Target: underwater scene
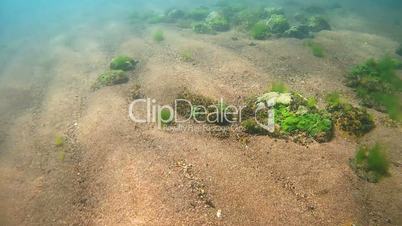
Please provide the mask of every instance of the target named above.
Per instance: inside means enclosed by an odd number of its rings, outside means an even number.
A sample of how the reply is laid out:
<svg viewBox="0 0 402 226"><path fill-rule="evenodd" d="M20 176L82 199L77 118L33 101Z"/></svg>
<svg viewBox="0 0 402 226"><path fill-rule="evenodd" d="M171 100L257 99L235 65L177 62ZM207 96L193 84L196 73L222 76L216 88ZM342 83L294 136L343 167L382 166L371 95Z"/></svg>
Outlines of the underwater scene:
<svg viewBox="0 0 402 226"><path fill-rule="evenodd" d="M402 1L392 0L76 0L0 0L0 226L45 225L311 225L361 226L372 225L402 225Z"/></svg>

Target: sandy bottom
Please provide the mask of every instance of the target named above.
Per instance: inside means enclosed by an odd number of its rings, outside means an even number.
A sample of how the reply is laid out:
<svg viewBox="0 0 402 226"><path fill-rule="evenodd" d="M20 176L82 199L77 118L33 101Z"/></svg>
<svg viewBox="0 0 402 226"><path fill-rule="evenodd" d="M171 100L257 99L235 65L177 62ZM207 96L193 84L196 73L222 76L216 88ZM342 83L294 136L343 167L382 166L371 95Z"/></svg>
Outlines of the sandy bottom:
<svg viewBox="0 0 402 226"><path fill-rule="evenodd" d="M317 97L322 105L326 92L340 90L353 103L357 103L352 91L342 84L343 77L352 65L368 58L381 56L386 52L393 52L398 44L387 38L363 33L342 30L319 33L315 39L326 47L326 58L315 58L299 39L280 39L254 42L255 46L248 45L251 41L244 35L232 32L211 36L204 36L170 27L164 27L166 40L159 44L153 42L151 36L154 27L138 32L121 25L111 23L91 32L84 26L78 26L73 31L53 38L44 51L39 46L28 53L17 53L2 71L0 87L0 225L349 225L402 225L402 173L401 169L402 157L401 128L388 128L381 122L385 116L373 111L378 123L377 129L358 141L338 134L331 143L303 145L267 137L238 136L232 133L225 139L210 133L174 132L161 131L155 125L139 125L131 122L128 116L129 93L133 84L141 84L145 95L156 99L162 104L172 103L180 87L187 87L198 93L216 98L222 97L230 103L237 103L250 95L263 92L271 82L281 80L304 95ZM347 164L359 143L371 143L377 140L387 143L392 161L391 176L376 184L366 183L355 176ZM90 92L90 87L99 73L106 69L114 54L127 54L140 60L140 68L132 72L130 83ZM182 62L180 52L187 49L193 51L194 62ZM55 147L54 140L57 135L67 137L63 147ZM35 55L43 52L43 58L38 59Z"/></svg>

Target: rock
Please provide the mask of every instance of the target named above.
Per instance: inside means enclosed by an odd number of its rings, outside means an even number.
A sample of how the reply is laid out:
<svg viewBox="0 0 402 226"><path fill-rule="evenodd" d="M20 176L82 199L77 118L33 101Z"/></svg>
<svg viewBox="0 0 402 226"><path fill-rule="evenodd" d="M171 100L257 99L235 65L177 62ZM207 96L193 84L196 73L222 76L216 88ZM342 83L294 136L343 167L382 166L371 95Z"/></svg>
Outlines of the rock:
<svg viewBox="0 0 402 226"><path fill-rule="evenodd" d="M222 210L219 209L217 212L216 216L218 217L216 218L222 218Z"/></svg>
<svg viewBox="0 0 402 226"><path fill-rule="evenodd" d="M93 86L92 85L92 89L98 89L105 86L109 86L126 83L130 80L129 79L127 75L124 71L120 70L111 70L106 72L105 72L100 75Z"/></svg>
<svg viewBox="0 0 402 226"><path fill-rule="evenodd" d="M205 20L207 25L208 25L213 29L211 30L220 31L226 31L230 29L230 25L227 19L220 13L216 11L212 11Z"/></svg>
<svg viewBox="0 0 402 226"><path fill-rule="evenodd" d="M287 37L295 38L300 39L308 38L310 35L309 27L306 25L297 25L290 27L286 32L285 30L284 36Z"/></svg>
<svg viewBox="0 0 402 226"><path fill-rule="evenodd" d="M165 14L165 15L168 23L169 22L175 21L184 17L185 17L185 15L184 11L177 9L172 9L168 10Z"/></svg>
<svg viewBox="0 0 402 226"><path fill-rule="evenodd" d="M314 32L318 32L324 30L331 30L331 26L329 24L323 17L317 16L313 16L309 18L308 17L307 24L308 28L309 26L310 31Z"/></svg>
<svg viewBox="0 0 402 226"><path fill-rule="evenodd" d="M197 24L193 24L192 29L195 33L202 34L213 34L214 32L210 26L208 24L204 23L195 23Z"/></svg>
<svg viewBox="0 0 402 226"><path fill-rule="evenodd" d="M287 18L283 15L272 15L268 21L266 23L268 30L268 32L275 34L280 34L284 32L290 28Z"/></svg>

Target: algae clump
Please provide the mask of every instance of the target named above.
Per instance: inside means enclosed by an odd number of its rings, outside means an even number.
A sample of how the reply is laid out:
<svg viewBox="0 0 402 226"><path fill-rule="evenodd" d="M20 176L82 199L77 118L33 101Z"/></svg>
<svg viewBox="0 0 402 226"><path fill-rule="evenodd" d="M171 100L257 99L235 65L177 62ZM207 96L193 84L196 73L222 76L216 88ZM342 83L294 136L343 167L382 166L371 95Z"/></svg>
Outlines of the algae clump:
<svg viewBox="0 0 402 226"><path fill-rule="evenodd" d="M153 37L154 41L159 42L161 42L165 40L164 32L162 30L158 30L154 32Z"/></svg>
<svg viewBox="0 0 402 226"><path fill-rule="evenodd" d="M329 24L323 17L319 16L313 16L307 19L307 25L313 33L314 32L318 32L324 30L331 30L331 26Z"/></svg>
<svg viewBox="0 0 402 226"><path fill-rule="evenodd" d="M212 11L208 16L205 21L208 26L213 30L218 31L226 31L230 29L230 25L228 20L220 13L215 11Z"/></svg>
<svg viewBox="0 0 402 226"><path fill-rule="evenodd" d="M60 147L64 146L65 141L64 137L60 136L56 136L54 142L54 143L56 147Z"/></svg>
<svg viewBox="0 0 402 226"><path fill-rule="evenodd" d="M111 86L126 83L129 81L129 77L128 76L124 71L120 70L111 70L103 73L98 77L95 83L92 87L92 89L98 89L107 86Z"/></svg>
<svg viewBox="0 0 402 226"><path fill-rule="evenodd" d="M281 34L288 30L290 26L288 21L287 18L283 15L272 15L266 23L266 24L268 28L268 32L275 34Z"/></svg>
<svg viewBox="0 0 402 226"><path fill-rule="evenodd" d="M268 29L266 23L266 21L262 20L258 22L251 28L251 29L250 33L253 38L258 40L262 40L266 38L268 34Z"/></svg>
<svg viewBox="0 0 402 226"><path fill-rule="evenodd" d="M389 175L389 168L390 164L384 150L384 147L379 144L376 144L372 147L360 147L357 151L354 159L350 160L350 164L352 168L360 178L367 180L368 182L375 183L379 182L381 178Z"/></svg>
<svg viewBox="0 0 402 226"><path fill-rule="evenodd" d="M113 58L110 64L110 69L113 70L118 70L127 71L135 69L135 68L138 63L139 62L127 56L118 56L114 58Z"/></svg>
<svg viewBox="0 0 402 226"><path fill-rule="evenodd" d="M307 41L306 40L305 45L311 49L312 53L315 57L317 57L321 58L325 56L324 49L322 45L316 42L314 42L310 40L311 41Z"/></svg>
<svg viewBox="0 0 402 226"><path fill-rule="evenodd" d="M339 129L357 137L360 137L371 131L375 126L373 116L368 113L366 109L352 106L352 105L342 100L339 93L334 92L327 95L327 105L326 110L330 113L335 124Z"/></svg>
<svg viewBox="0 0 402 226"><path fill-rule="evenodd" d="M346 85L354 89L357 95L361 100L362 104L367 107L375 109L379 111L388 113L393 120L402 121L402 104L400 100L400 97L402 89L402 81L396 73L396 70L401 68L402 63L398 60L387 56L377 60L371 59L360 65L355 66L352 70L346 77Z"/></svg>

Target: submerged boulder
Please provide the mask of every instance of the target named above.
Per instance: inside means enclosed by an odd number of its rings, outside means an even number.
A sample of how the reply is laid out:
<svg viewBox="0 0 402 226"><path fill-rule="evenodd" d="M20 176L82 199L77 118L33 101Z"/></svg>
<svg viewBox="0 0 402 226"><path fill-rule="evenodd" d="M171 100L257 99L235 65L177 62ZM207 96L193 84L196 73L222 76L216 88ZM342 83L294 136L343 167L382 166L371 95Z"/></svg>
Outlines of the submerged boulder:
<svg viewBox="0 0 402 226"><path fill-rule="evenodd" d="M329 24L323 17L319 16L313 16L307 19L307 25L313 33L314 32L318 32L324 30L331 30L331 26Z"/></svg>
<svg viewBox="0 0 402 226"><path fill-rule="evenodd" d="M214 34L215 32L213 30L208 24L204 23L196 23L192 25L192 29L195 33L202 34Z"/></svg>
<svg viewBox="0 0 402 226"><path fill-rule="evenodd" d="M228 20L224 17L224 15L216 11L212 11L208 16L205 21L206 21L206 24L216 31L226 31L230 29L230 25Z"/></svg>
<svg viewBox="0 0 402 226"><path fill-rule="evenodd" d="M118 56L114 58L113 58L110 64L110 69L113 70L118 70L127 71L135 69L135 68L138 63L138 61L134 60L134 59L127 56Z"/></svg>
<svg viewBox="0 0 402 226"><path fill-rule="evenodd" d="M341 130L358 137L362 136L371 131L375 126L375 124L372 116L368 113L366 109L355 107L350 104L340 102L342 103L330 104L327 107L327 111L331 113L333 120L338 128Z"/></svg>
<svg viewBox="0 0 402 226"><path fill-rule="evenodd" d="M266 23L267 27L269 32L275 34L281 34L290 28L289 23L287 19L284 15L272 15L268 21Z"/></svg>
<svg viewBox="0 0 402 226"><path fill-rule="evenodd" d="M179 9L170 9L165 12L165 21L168 22L175 22L177 20L181 19L185 17L185 12Z"/></svg>
<svg viewBox="0 0 402 226"><path fill-rule="evenodd" d="M297 25L290 27L286 32L285 30L284 36L287 37L293 38L302 39L310 37L310 30L308 26L306 25Z"/></svg>
<svg viewBox="0 0 402 226"><path fill-rule="evenodd" d="M95 83L91 88L95 90L106 86L110 86L126 83L129 81L129 78L127 74L122 70L111 70L103 73L98 77Z"/></svg>
<svg viewBox="0 0 402 226"><path fill-rule="evenodd" d="M261 135L268 135L276 137L289 138L293 139L295 142L304 143L310 140L314 140L318 142L328 142L332 137L333 132L332 128L332 120L328 113L319 110L314 106L310 106L307 100L299 94L291 93L286 93L270 92L249 100L246 106L242 112L242 119L244 119L242 125L246 133ZM270 121L268 109L269 105L274 112L274 125L264 125ZM265 129L267 127L274 126L275 131L271 132Z"/></svg>

